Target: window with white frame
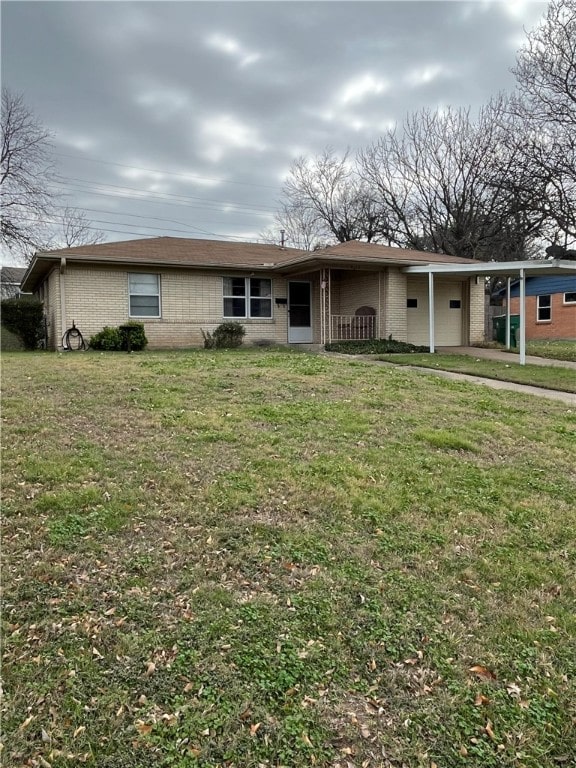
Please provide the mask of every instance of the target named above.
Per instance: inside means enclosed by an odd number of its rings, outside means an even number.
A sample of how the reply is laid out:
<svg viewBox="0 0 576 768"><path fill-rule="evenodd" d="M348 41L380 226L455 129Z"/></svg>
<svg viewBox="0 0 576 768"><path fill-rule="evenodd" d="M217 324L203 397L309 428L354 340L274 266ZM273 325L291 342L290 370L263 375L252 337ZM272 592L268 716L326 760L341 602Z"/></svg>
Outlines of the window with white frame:
<svg viewBox="0 0 576 768"><path fill-rule="evenodd" d="M157 274L141 273L129 273L129 315L132 317L146 317L157 318L161 316L160 288L160 276Z"/></svg>
<svg viewBox="0 0 576 768"><path fill-rule="evenodd" d="M551 321L551 295L538 295L537 298L537 322L544 322Z"/></svg>
<svg viewBox="0 0 576 768"><path fill-rule="evenodd" d="M227 318L272 318L272 283L271 279L262 278L226 277L223 280L223 316Z"/></svg>
<svg viewBox="0 0 576 768"><path fill-rule="evenodd" d="M563 303L566 304L576 304L576 292L566 292L565 294L564 292Z"/></svg>

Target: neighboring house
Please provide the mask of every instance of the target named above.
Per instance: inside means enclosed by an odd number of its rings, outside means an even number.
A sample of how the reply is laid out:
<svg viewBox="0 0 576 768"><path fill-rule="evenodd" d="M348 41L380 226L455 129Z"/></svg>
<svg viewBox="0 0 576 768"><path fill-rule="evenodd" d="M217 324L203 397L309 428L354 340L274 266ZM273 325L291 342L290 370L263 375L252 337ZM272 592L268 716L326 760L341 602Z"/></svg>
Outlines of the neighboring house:
<svg viewBox="0 0 576 768"><path fill-rule="evenodd" d="M270 245L163 237L77 247L35 254L22 285L43 299L47 318L49 347L58 349L64 332L74 323L87 340L106 325L117 326L131 319L143 321L150 348L180 348L203 345L202 331L213 331L221 322L237 320L246 327L246 343L265 340L277 343L323 344L342 339L388 337L417 344L429 343L429 295L434 297L436 345L455 346L484 341L484 283L469 272L458 273L459 265L469 270L478 262L454 257L352 241L312 252ZM405 270L425 268L432 263L454 272L436 275L432 294L428 274L410 274Z"/></svg>
<svg viewBox="0 0 576 768"><path fill-rule="evenodd" d="M0 269L0 298L3 299L16 298L21 294L20 288L22 280L27 270L25 268L6 266L2 266Z"/></svg>
<svg viewBox="0 0 576 768"><path fill-rule="evenodd" d="M556 276L535 276L526 278L526 313L526 338L547 340L556 339L563 339L567 340L576 339L576 275L558 275ZM515 315L519 314L520 298L520 290L519 281L514 281L510 287L510 314ZM506 312L506 302L507 288L498 293L504 298L503 312Z"/></svg>

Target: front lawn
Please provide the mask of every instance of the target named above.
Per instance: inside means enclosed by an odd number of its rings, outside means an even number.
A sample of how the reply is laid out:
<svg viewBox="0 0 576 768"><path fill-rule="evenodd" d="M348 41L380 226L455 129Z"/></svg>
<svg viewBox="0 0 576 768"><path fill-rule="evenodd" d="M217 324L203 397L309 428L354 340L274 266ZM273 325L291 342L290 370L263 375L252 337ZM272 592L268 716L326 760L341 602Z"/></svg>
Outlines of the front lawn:
<svg viewBox="0 0 576 768"><path fill-rule="evenodd" d="M404 365L417 366L468 374L493 379L569 392L576 392L576 371L566 368L526 364L522 366L517 363L507 363L464 355L432 354L417 354L399 355L395 354L379 356L378 360Z"/></svg>
<svg viewBox="0 0 576 768"><path fill-rule="evenodd" d="M576 742L575 571L576 426L574 411L560 403L415 374L406 369L278 350L200 351L177 353L3 354L4 764L12 766L183 767L261 767L551 768L571 763Z"/></svg>
<svg viewBox="0 0 576 768"><path fill-rule="evenodd" d="M531 341L527 341L527 354L545 358L571 361L576 363L576 341Z"/></svg>

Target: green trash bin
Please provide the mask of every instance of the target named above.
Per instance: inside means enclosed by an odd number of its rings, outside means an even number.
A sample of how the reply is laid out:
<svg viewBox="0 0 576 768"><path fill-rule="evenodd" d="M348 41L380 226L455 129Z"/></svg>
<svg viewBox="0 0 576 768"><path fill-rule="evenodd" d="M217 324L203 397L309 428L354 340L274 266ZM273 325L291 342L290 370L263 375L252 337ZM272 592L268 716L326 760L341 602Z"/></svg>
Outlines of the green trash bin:
<svg viewBox="0 0 576 768"><path fill-rule="evenodd" d="M496 341L502 344L506 344L505 343L506 316L503 315L493 317L493 336Z"/></svg>
<svg viewBox="0 0 576 768"><path fill-rule="evenodd" d="M506 315L502 315L493 317L493 335L496 341L502 345L506 345ZM519 333L520 318L519 315L510 315L510 343L512 347L516 347Z"/></svg>
<svg viewBox="0 0 576 768"><path fill-rule="evenodd" d="M516 347L518 346L517 342L519 338L520 319L520 315L510 315L510 342L512 347ZM505 327L505 321L504 324Z"/></svg>

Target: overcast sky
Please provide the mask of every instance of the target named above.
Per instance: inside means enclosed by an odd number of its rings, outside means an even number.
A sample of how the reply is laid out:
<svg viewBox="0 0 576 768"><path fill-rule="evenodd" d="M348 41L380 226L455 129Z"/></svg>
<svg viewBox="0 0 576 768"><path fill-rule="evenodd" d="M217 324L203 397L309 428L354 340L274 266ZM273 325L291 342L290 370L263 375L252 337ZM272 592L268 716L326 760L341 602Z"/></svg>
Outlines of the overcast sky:
<svg viewBox="0 0 576 768"><path fill-rule="evenodd" d="M81 208L110 240L159 235L254 239L270 227L284 177L294 157L317 153L329 145L337 150L356 149L376 139L381 131L415 109L450 105L478 107L500 90L513 88L512 66L527 29L534 26L545 11L546 3L517 1L437 2L142 2L2 2L2 84L22 93L27 104L53 133L63 203Z"/></svg>

